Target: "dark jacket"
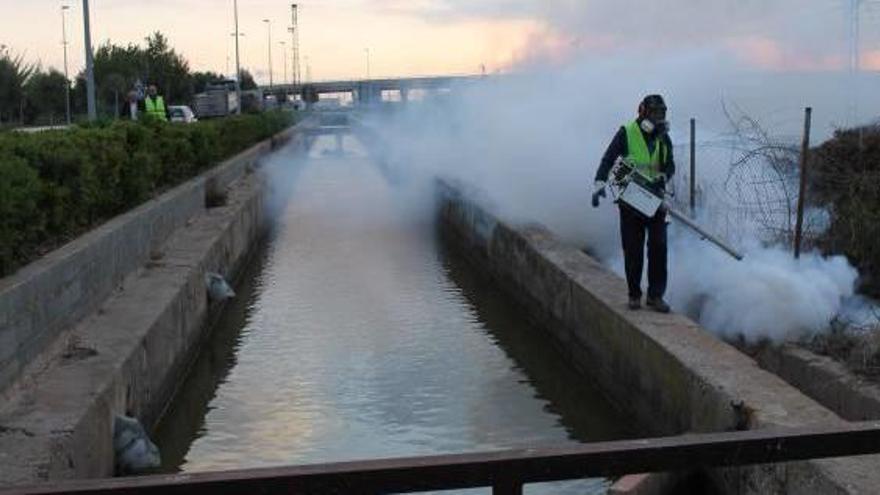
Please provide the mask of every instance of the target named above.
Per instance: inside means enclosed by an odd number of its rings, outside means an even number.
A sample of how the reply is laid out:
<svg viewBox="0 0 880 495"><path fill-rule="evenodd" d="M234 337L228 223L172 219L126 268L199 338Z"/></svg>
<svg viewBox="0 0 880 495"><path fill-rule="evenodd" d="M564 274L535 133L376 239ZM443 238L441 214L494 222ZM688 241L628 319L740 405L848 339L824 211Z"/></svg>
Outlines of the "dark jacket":
<svg viewBox="0 0 880 495"><path fill-rule="evenodd" d="M130 103L127 99L120 104L119 109L119 118L127 120L136 120L137 116L133 116L131 112L131 108ZM140 115L142 111L140 108L141 104L136 102L138 115Z"/></svg>
<svg viewBox="0 0 880 495"><path fill-rule="evenodd" d="M619 157L628 155L628 142L625 128L621 126L606 150L596 174L595 179L597 181L607 182L609 173L617 159ZM666 156L666 160L660 164L660 172L666 175L667 179L671 179L675 172L675 167L673 155L673 148L668 134L663 134L661 138L667 150ZM657 142L657 137L655 133L647 134L643 131L642 132L648 146L649 153L653 153L655 147Z"/></svg>

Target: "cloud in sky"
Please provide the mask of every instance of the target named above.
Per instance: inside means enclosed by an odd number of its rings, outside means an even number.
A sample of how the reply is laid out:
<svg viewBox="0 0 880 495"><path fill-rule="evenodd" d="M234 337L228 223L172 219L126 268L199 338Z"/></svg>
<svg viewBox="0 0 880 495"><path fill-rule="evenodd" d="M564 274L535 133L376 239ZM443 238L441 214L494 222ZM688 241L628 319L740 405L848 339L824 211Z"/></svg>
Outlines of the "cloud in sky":
<svg viewBox="0 0 880 495"><path fill-rule="evenodd" d="M848 56L849 32L849 0L665 0L661 2L647 2L643 0L560 0L528 3L505 0L382 0L373 3L386 11L421 16L436 22L452 22L476 18L539 19L546 28L532 36L522 55L525 59L547 57L560 58L580 52L613 53L619 50L666 50L711 45L725 48L737 59L762 69L828 69L844 67ZM880 33L875 27L880 16L880 2L863 2L861 10L861 42L864 47L862 61L866 67L880 69L871 53L880 43Z"/></svg>
<svg viewBox="0 0 880 495"><path fill-rule="evenodd" d="M365 70L365 47L371 49L371 71L374 76L419 75L478 72L481 63L492 69L507 65L539 22L528 19L474 17L442 23L430 21L418 11L401 4L378 5L362 0L303 0L298 2L300 9L301 70L305 73L308 64L314 79L363 77ZM165 33L173 47L187 58L194 69L225 72L234 67L233 8L233 0L157 0L146 3L130 0L91 0L92 41L95 47L108 40L115 44L142 43L145 36L157 30ZM0 43L45 67L62 68L61 23L61 1L21 2L17 0L0 0ZM239 0L239 16L242 66L256 73L268 73L267 26L261 21L267 18L272 20L273 70L276 78L283 78L283 51L278 41L289 41L290 3L276 0ZM67 14L70 69L74 75L81 70L84 61L81 1L65 0L71 7ZM416 1L412 7L429 8L429 4Z"/></svg>
<svg viewBox="0 0 880 495"><path fill-rule="evenodd" d="M744 62L756 68L811 69L842 67L846 61L848 45L847 0L666 0L659 2L628 0L299 0L302 58L309 56L314 78L359 77L365 73L364 47L371 47L373 75L405 75L477 72L482 63L492 70L540 60L560 62L585 55L602 57L631 52L653 53L711 47L718 48L738 63ZM132 0L92 0L93 41L97 44L108 39L115 43L141 42L147 34L160 29L197 70L226 71L232 64L232 0L154 0L146 4ZM27 2L0 0L0 43L46 66L61 67L60 2ZM265 18L272 18L275 74L282 74L282 51L277 42L287 38L286 28L290 21L289 3L276 0L239 0L243 64L256 72L267 66ZM865 0L862 7L861 40L864 66L880 70L880 0ZM66 0L71 7L68 17L71 70L77 72L82 65L82 23L79 0Z"/></svg>

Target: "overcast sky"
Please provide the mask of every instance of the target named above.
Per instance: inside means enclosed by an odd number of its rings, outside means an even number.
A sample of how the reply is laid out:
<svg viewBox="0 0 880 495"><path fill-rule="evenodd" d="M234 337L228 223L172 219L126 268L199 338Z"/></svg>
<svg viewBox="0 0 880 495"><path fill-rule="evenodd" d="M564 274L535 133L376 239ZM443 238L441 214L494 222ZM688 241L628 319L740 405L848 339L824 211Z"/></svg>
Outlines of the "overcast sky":
<svg viewBox="0 0 880 495"><path fill-rule="evenodd" d="M302 72L310 68L312 79L352 78L366 76L368 48L371 77L479 72L483 64L490 73L531 61L561 61L580 56L611 57L618 53L684 50L712 46L742 65L769 70L835 70L847 67L850 0L604 0L305 0L298 2ZM91 0L93 44L137 42L156 29L166 34L174 47L186 57L194 69L224 72L234 67L232 0ZM71 73L81 70L83 58L82 9L80 0L0 0L0 43L45 67L62 67L61 4L70 4L67 21ZM277 0L239 0L242 63L262 80L268 78L267 25L262 20L271 19L274 79L284 79L284 52L289 50L290 3ZM860 44L864 68L880 71L880 0L861 0Z"/></svg>

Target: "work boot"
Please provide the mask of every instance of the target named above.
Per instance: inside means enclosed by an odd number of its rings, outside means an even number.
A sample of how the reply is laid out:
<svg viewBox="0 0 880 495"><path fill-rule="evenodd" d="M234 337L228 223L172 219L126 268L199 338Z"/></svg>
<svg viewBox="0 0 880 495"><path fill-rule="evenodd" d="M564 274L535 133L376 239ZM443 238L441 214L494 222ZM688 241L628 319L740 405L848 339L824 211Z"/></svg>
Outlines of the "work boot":
<svg viewBox="0 0 880 495"><path fill-rule="evenodd" d="M637 310L641 308L641 298L639 297L629 297L628 302L628 308L631 310Z"/></svg>
<svg viewBox="0 0 880 495"><path fill-rule="evenodd" d="M662 313L670 313L670 306L661 298L653 298L649 297L646 301L646 305L656 311Z"/></svg>

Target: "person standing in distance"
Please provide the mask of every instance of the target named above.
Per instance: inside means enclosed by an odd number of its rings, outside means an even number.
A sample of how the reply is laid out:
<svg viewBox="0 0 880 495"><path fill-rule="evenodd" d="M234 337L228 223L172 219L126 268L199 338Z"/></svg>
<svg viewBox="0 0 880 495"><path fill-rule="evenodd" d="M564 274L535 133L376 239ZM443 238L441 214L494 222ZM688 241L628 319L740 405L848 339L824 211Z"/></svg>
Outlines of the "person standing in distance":
<svg viewBox="0 0 880 495"><path fill-rule="evenodd" d="M154 117L161 121L166 122L169 120L168 109L165 104L163 97L157 94L157 88L155 84L148 85L147 93L144 98L143 103L143 112Z"/></svg>
<svg viewBox="0 0 880 495"><path fill-rule="evenodd" d="M594 197L605 196L605 189L610 169L621 156L631 162L639 173L649 180L652 187L662 195L667 182L675 172L672 144L668 136L667 107L661 95L653 94L645 97L639 105L637 119L620 128L605 152L595 177ZM668 313L670 308L663 298L667 285L667 232L666 211L662 206L653 217L647 217L628 205L619 202L621 236L625 260L625 269L628 288L628 308L635 310L641 307L641 283L644 260L644 246L647 232L648 258L648 289L646 305L660 313Z"/></svg>

